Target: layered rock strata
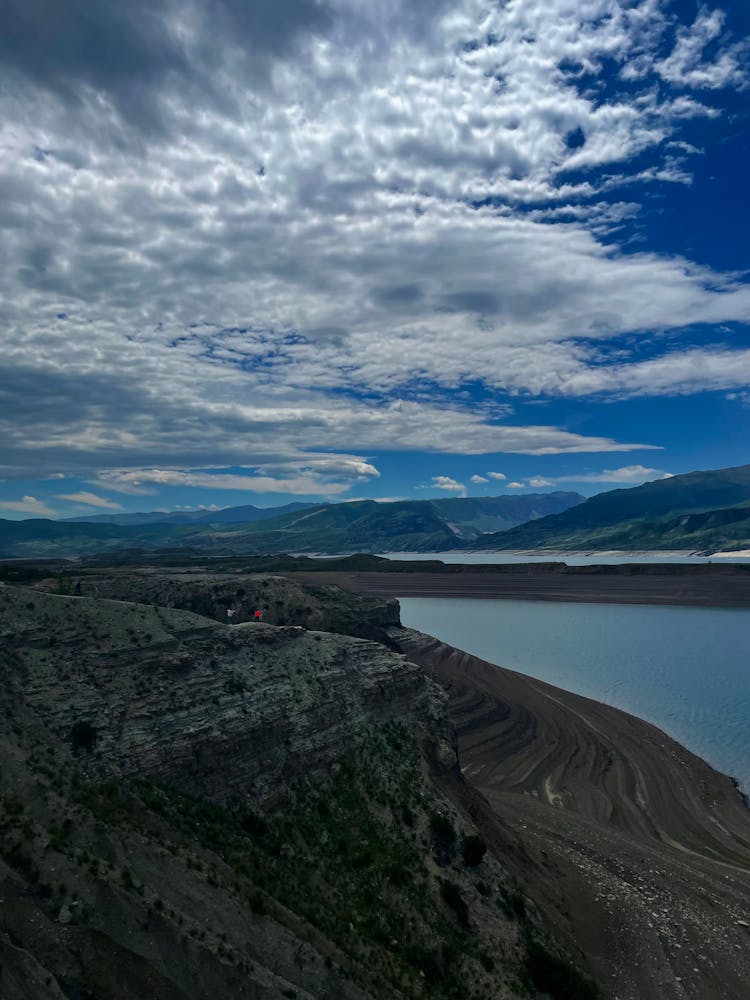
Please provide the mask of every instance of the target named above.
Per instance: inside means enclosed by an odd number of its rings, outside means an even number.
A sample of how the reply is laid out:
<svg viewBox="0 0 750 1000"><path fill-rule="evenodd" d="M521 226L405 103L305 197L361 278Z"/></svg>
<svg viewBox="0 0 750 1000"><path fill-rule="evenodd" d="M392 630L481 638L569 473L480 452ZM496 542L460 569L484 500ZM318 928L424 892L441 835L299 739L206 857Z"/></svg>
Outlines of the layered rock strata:
<svg viewBox="0 0 750 1000"><path fill-rule="evenodd" d="M405 658L371 641L290 627L249 624L226 626L183 611L115 601L50 595L5 586L0 589L0 648L7 694L14 693L31 720L77 752L81 765L91 776L143 776L173 784L186 792L219 801L234 797L261 803L280 797L289 786L304 777L317 777L370 730L394 721L433 729L442 715L444 694Z"/></svg>
<svg viewBox="0 0 750 1000"><path fill-rule="evenodd" d="M492 664L410 629L391 629L393 642L449 692L448 712L456 728L464 777L512 828L536 862L528 865L529 885L559 930L582 947L605 996L622 1000L745 1000L750 979L750 810L731 779L719 773L650 724L621 711Z"/></svg>

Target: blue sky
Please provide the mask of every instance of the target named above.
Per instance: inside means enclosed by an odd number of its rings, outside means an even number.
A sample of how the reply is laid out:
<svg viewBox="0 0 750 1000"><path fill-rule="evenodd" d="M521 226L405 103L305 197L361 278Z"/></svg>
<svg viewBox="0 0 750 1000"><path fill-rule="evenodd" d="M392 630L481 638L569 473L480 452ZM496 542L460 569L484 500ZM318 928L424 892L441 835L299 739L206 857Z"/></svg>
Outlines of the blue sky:
<svg viewBox="0 0 750 1000"><path fill-rule="evenodd" d="M271 6L230 0L68 3L62 32L58 3L11 4L0 47L0 247L4 264L0 279L0 517L24 517L330 499L483 495L564 488L590 493L681 472L750 462L750 200L747 195L750 21L747 5L643 0L433 0L280 0Z"/></svg>

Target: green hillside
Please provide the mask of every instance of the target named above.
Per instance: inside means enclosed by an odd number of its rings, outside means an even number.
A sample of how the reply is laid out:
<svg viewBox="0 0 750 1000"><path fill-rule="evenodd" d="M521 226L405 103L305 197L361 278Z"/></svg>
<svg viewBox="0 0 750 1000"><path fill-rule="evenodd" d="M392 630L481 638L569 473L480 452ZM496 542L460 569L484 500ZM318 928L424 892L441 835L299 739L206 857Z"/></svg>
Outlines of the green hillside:
<svg viewBox="0 0 750 1000"><path fill-rule="evenodd" d="M249 525L224 528L215 525L215 541L225 547L237 547L258 552L289 551L305 550L335 552L345 550L419 549L436 550L455 547L459 542L458 536L448 527L429 501L409 501L384 504L368 500L324 506Z"/></svg>
<svg viewBox="0 0 750 1000"><path fill-rule="evenodd" d="M551 514L556 514L583 502L585 498L574 492L557 491L544 494L539 493L510 496L471 498L454 497L430 501L435 508L461 538L468 540L490 532L506 531L520 524Z"/></svg>
<svg viewBox="0 0 750 1000"><path fill-rule="evenodd" d="M671 549L711 551L750 548L750 465L726 469L694 472L648 483L638 487L608 491L562 513L545 517L503 533L486 535L473 544L474 548L505 550L529 550L542 549L554 551Z"/></svg>
<svg viewBox="0 0 750 1000"><path fill-rule="evenodd" d="M243 553L387 551L437 551L462 547L466 541L479 537L482 532L509 528L529 518L564 509L583 500L577 493L559 493L508 497L482 498L453 498L417 501L377 502L369 500L298 508L264 520L236 523L222 510L211 523L197 522L186 524L172 522L121 524L42 520L10 521L0 519L0 557L65 557L128 549L150 549L172 547Z"/></svg>

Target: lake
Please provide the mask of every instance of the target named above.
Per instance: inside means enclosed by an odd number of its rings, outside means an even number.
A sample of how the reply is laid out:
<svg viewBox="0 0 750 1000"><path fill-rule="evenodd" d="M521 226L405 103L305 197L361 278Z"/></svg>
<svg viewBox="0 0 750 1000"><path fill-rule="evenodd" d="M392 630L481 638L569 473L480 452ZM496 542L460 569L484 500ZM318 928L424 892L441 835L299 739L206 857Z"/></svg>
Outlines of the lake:
<svg viewBox="0 0 750 1000"><path fill-rule="evenodd" d="M503 600L438 598L402 598L401 622L482 658L627 711L653 723L720 770L737 778L746 792L750 791L750 610L606 605Z"/></svg>

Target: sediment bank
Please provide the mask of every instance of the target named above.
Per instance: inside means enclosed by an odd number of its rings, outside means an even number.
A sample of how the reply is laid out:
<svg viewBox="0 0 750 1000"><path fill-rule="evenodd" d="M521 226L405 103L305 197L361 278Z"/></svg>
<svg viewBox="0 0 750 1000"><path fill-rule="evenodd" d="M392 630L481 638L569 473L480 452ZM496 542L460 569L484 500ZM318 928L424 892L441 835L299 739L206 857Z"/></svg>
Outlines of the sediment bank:
<svg viewBox="0 0 750 1000"><path fill-rule="evenodd" d="M466 781L485 796L495 813L514 829L535 860L531 890L540 902L557 910L560 926L584 949L593 972L610 997L626 1000L745 998L750 971L750 813L731 778L717 772L655 727L626 713L484 661L411 629L389 629L394 644L446 688L449 694L449 714L457 729L462 770Z"/></svg>
<svg viewBox="0 0 750 1000"><path fill-rule="evenodd" d="M337 571L291 572L283 575L309 585L335 585L361 593L380 596L473 598L560 601L594 603L641 604L740 608L750 608L750 567L722 565L627 564L615 566L568 566L550 563L513 565L503 567L451 566L440 572L355 572Z"/></svg>

